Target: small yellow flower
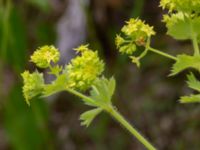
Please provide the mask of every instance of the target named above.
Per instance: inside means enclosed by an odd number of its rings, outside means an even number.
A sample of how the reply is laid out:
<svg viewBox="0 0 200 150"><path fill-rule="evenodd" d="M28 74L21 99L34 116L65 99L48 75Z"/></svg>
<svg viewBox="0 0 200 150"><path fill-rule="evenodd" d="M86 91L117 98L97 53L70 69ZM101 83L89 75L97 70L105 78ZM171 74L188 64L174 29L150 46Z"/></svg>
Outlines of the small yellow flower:
<svg viewBox="0 0 200 150"><path fill-rule="evenodd" d="M144 22L142 20L138 19L131 18L130 20L126 22L126 23L121 30L122 32L121 36L119 35L117 35L115 41L116 45L119 50L119 52L126 54L131 55L137 50L137 46L143 46L145 47L147 43L147 40L153 35L155 35L155 30L154 32L153 27L150 26Z"/></svg>
<svg viewBox="0 0 200 150"><path fill-rule="evenodd" d="M78 52L83 52L88 50L89 44L85 44L87 45L81 45L77 48L73 49Z"/></svg>
<svg viewBox="0 0 200 150"><path fill-rule="evenodd" d="M37 66L41 68L45 68L49 67L51 62L57 63L59 61L60 55L59 51L53 46L45 46L41 47L35 51L31 57L31 62L34 62Z"/></svg>
<svg viewBox="0 0 200 150"><path fill-rule="evenodd" d="M151 27L147 24L145 24L142 20L138 19L131 18L130 20L126 22L126 24L122 29L122 31L125 35L138 38L138 36L143 35L147 37L149 37L153 35L155 35L155 30L154 32L153 27Z"/></svg>
<svg viewBox="0 0 200 150"><path fill-rule="evenodd" d="M75 49L80 52L80 56L78 56L71 60L70 65L69 63L66 67L66 74L68 79L67 88L72 88L80 90L85 90L91 86L95 79L97 79L102 73L104 69L104 64L102 60L100 60L96 51L93 51L88 48L88 45L83 45L78 48Z"/></svg>
<svg viewBox="0 0 200 150"><path fill-rule="evenodd" d="M120 35L119 35L117 35L115 39L115 42L118 49L125 41Z"/></svg>

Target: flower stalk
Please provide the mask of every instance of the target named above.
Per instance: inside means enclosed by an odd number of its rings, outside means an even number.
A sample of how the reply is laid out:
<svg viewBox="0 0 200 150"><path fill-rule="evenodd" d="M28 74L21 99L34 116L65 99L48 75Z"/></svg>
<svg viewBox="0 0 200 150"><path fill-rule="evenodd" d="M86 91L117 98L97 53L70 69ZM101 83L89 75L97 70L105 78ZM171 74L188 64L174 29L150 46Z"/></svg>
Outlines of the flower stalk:
<svg viewBox="0 0 200 150"><path fill-rule="evenodd" d="M138 129L136 129L127 121L126 120L116 109L116 108L113 107L111 103L110 105L100 105L100 108L101 106L103 110L109 114L118 122L132 135L142 144L149 150L156 150L156 148L149 142L147 142L149 141L136 130ZM75 90L69 89L67 89L68 92L80 98L85 99L90 103L90 102L94 104L95 105L96 105L96 101L87 96L86 96L83 94Z"/></svg>

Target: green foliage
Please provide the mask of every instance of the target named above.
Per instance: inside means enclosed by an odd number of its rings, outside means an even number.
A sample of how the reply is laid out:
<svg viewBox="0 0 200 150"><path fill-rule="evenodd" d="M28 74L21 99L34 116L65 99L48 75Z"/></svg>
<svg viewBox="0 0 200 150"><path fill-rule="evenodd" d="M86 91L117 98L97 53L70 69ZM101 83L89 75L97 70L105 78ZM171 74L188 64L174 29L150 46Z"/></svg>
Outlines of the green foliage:
<svg viewBox="0 0 200 150"><path fill-rule="evenodd" d="M200 0L160 0L160 6L164 9L168 9L168 13L163 16L163 21L166 25L167 29L167 34L171 36L177 40L191 40L194 48L194 55L190 55L182 54L175 57L168 54L159 50L152 48L150 45L151 39L150 41L151 36L155 34L152 27L146 24L142 21L138 19L131 19L123 26L121 31L123 36L117 34L115 42L120 53L127 54L133 63L140 67L140 60L150 51L174 60L175 62L172 67L170 76L176 75L181 72L187 69L191 68L196 70L200 73L200 49L199 51L200 33L199 27L200 25L200 19L199 15L200 11ZM188 76L188 86L194 90L200 91L200 83L193 74ZM187 103L191 102L195 102L199 101L199 95L193 95L181 97L181 102ZM143 52L138 56L133 55L136 50L138 46L144 46L145 48Z"/></svg>
<svg viewBox="0 0 200 150"><path fill-rule="evenodd" d="M177 60L176 62L173 66L172 68L172 72L171 75L175 75L188 68L193 68L199 71L200 71L200 56L191 56L184 54L180 55L177 56Z"/></svg>
<svg viewBox="0 0 200 150"><path fill-rule="evenodd" d="M169 9L168 15L164 15L163 20L166 24L167 30L168 30L167 34L178 40L184 40L189 39L193 40L193 38L198 38L199 40L200 35L200 31L198 27L199 27L200 23L200 19L199 15L200 11L200 1L198 0L161 0L160 4L163 9L167 8L168 9Z"/></svg>
<svg viewBox="0 0 200 150"><path fill-rule="evenodd" d="M2 0L4 1L0 1L0 66L0 81L1 111L1 123L6 140L5 145L8 149L19 150L26 150L47 149L51 150L53 143L50 142L51 136L48 127L48 106L42 99L34 98L34 103L31 108L27 107L26 103L22 102L23 96L21 90L21 83L19 83L19 73L23 71L26 65L27 59L27 53L28 37L27 30L29 26L26 21L27 17L27 13L23 13L28 11L25 6L26 5L24 1ZM3 92L5 87L6 94L5 96ZM30 23L35 22L32 19ZM4 87L5 83L9 85Z"/></svg>
<svg viewBox="0 0 200 150"><path fill-rule="evenodd" d="M111 101L112 96L115 90L115 82L114 78L107 79L104 77L98 77L101 75L104 68L104 64L102 60L100 60L97 53L88 48L88 45L82 45L74 50L81 54L81 55L71 60L71 62L64 68L58 65L52 66L51 62L57 63L59 56L59 51L52 46L46 46L42 47L35 51L31 57L31 61L35 63L38 67L45 68L49 66L50 70L49 74L55 75L56 79L49 84L45 84L42 73L35 72L31 74L29 71L25 71L22 75L24 82L23 91L27 104L31 105L30 104L29 100L33 98L38 95L45 96L45 97L56 93L65 90L69 92L82 98L83 102L88 105L95 107L94 109L87 111L80 116L80 118L82 121L82 125L89 126L95 117L103 110L108 110L112 104ZM85 90L90 88L90 96L86 96L76 90Z"/></svg>
<svg viewBox="0 0 200 150"><path fill-rule="evenodd" d="M104 109L107 109L104 107L108 107L106 106L111 105L111 100L113 93L114 95L115 86L115 82L114 78L107 79L104 77L100 77L102 78L97 78L93 84L91 85L89 94L91 95L87 96L86 96L75 90L67 88L66 90L69 92L82 98L83 102L87 105L94 107L100 107Z"/></svg>
<svg viewBox="0 0 200 150"><path fill-rule="evenodd" d="M188 82L188 86L192 89L196 90L196 91L200 92L200 81L196 79L196 78L193 73L190 73L187 77L188 79L187 84Z"/></svg>
<svg viewBox="0 0 200 150"><path fill-rule="evenodd" d="M21 15L19 11L15 8L13 6L11 2L7 1L7 5L5 7L1 6L0 9L0 18L1 16L0 25L0 56L3 61L8 64L17 72L21 72L24 68L26 60L26 56L27 42L27 38L26 27L23 22L22 18L19 16Z"/></svg>
<svg viewBox="0 0 200 150"><path fill-rule="evenodd" d="M184 96L180 98L180 102L183 103L200 103L200 94L196 95Z"/></svg>
<svg viewBox="0 0 200 150"><path fill-rule="evenodd" d="M67 83L67 76L64 74L60 75L55 79L55 80L50 83L52 84L47 84L44 86L44 90L43 95L44 96L46 97L51 95L62 91L66 89Z"/></svg>
<svg viewBox="0 0 200 150"><path fill-rule="evenodd" d="M200 42L200 32L199 28L200 24L200 19L199 15L200 11L200 1L198 0L162 0L160 1L160 5L163 9L167 9L169 10L167 15L164 15L164 19L163 20L166 24L167 30L167 34L178 40L186 40L190 39L192 41L194 49L194 54L193 56L185 55L187 54L178 55L176 61L173 66L171 75L175 75L186 69L191 68L196 69L194 70L200 71L200 56L199 47L198 43ZM188 80L187 82L189 87L195 90L200 91L200 82L197 80L193 74L191 74L187 76ZM199 102L200 98L198 94L196 95L185 96L181 97L180 102L184 103Z"/></svg>
<svg viewBox="0 0 200 150"><path fill-rule="evenodd" d="M112 105L112 104L111 100L115 90L115 80L113 77L109 79L109 80L104 77L100 78L98 78L95 82L90 91L90 95L89 98L94 102L92 103L88 102L88 97L83 97L83 101L88 105L98 108L87 111L80 116L80 120L82 120L82 123L80 124L84 125L89 126L89 125L92 121L102 110L106 110L109 109L110 105Z"/></svg>
<svg viewBox="0 0 200 150"><path fill-rule="evenodd" d="M191 73L187 76L188 80L187 83L190 88L199 92L200 92L200 81L196 79L196 78L193 73ZM180 98L180 102L183 103L196 103L198 102L199 104L200 100L200 94L196 94L196 95L193 94L189 96L184 96Z"/></svg>
<svg viewBox="0 0 200 150"><path fill-rule="evenodd" d="M84 112L85 113L81 114L80 119L82 121L81 124L82 125L88 127L94 119L102 110L101 108L97 108Z"/></svg>
<svg viewBox="0 0 200 150"><path fill-rule="evenodd" d="M127 129L142 143L150 150L156 149L132 127L114 108L111 100L115 90L115 82L114 78L107 79L101 75L104 69L104 63L99 57L97 52L88 48L89 45L82 45L74 50L80 55L70 61L70 63L64 67L57 65L60 55L57 49L52 46L44 46L37 50L31 57L31 61L41 68L49 68L50 70L49 74L55 75L56 79L49 84L45 84L42 75L36 72L32 74L25 72L22 74L24 81L24 85L23 89L24 95L28 104L30 99L40 94L43 96L48 96L64 90L81 98L85 104L95 108L84 113L80 116L81 124L88 127L98 114L104 111L108 112L111 115ZM163 20L166 24L167 28L167 34L178 40L191 40L194 48L194 54L193 56L182 54L175 57L151 47L151 37L156 34L153 28L140 19L131 18L121 29L121 33L117 35L115 41L120 53L127 54L134 64L135 63L139 68L140 64L140 60L151 51L171 59L175 61L174 66L173 64L171 75L175 75L190 67L200 72L200 54L199 50L200 32L199 28L200 24L200 19L199 15L200 11L200 0L161 0L160 5L164 9L169 9L168 14L164 16ZM200 83L193 74L189 74L187 83L189 87L200 92ZM183 96L180 98L180 102L185 103L200 102L200 94L193 95L187 96ZM80 93L89 89L89 96ZM136 55L135 52L139 52Z"/></svg>
<svg viewBox="0 0 200 150"><path fill-rule="evenodd" d="M102 60L100 60L96 51L95 52L88 48L88 45L83 45L78 48L74 49L81 54L75 58L71 60L71 62L63 68L63 67L56 64L58 62L60 54L58 50L53 46L44 46L36 50L31 57L31 61L35 63L38 67L43 68L49 68L50 70L49 74L52 74L56 76L56 79L49 84L45 84L42 73L35 72L31 74L26 70L22 75L24 81L23 92L26 100L29 105L29 100L38 95L41 94L44 96L48 96L63 90L69 89L80 90L86 90L91 87L94 82L102 73L104 69L104 64ZM50 63L54 62L54 66Z"/></svg>
<svg viewBox="0 0 200 150"><path fill-rule="evenodd" d="M172 14L171 16L167 15L164 15L164 19L162 20L166 23L167 29L168 29L167 34L175 38L175 39L182 40L190 39L191 37L191 33L189 32L190 30L190 22L188 17L186 16L181 12L180 12L176 14Z"/></svg>
<svg viewBox="0 0 200 150"><path fill-rule="evenodd" d="M169 12L176 11L180 11L186 13L194 13L192 12L199 13L200 11L200 1L198 0L162 0L160 1L160 5L164 10L165 8L169 9Z"/></svg>
<svg viewBox="0 0 200 150"><path fill-rule="evenodd" d="M192 16L192 17L187 14L185 14L182 12L177 12L179 13L168 15L164 15L164 19L163 20L166 24L167 30L168 28L167 34L178 40L183 40L192 39L194 35L193 36L194 32L199 39L200 33L200 31L198 27L199 27L200 23L200 17L194 16Z"/></svg>
<svg viewBox="0 0 200 150"><path fill-rule="evenodd" d="M104 103L111 104L111 99L113 94L114 94L116 83L115 84L115 79L113 77L109 79L109 80L104 77L97 79L92 87L92 91L91 89L90 94L91 95L90 98L96 101L101 102L104 104Z"/></svg>
<svg viewBox="0 0 200 150"><path fill-rule="evenodd" d="M35 103L33 104L31 108L28 108L26 104L22 101L23 97L22 93L21 92L21 85L17 84L11 89L10 93L11 94L7 97L5 102L6 106L3 110L4 120L4 125L7 139L10 143L11 147L9 148L16 150L26 150L47 149L51 150L52 144L50 142L51 137L48 130L48 126L49 114L47 106L45 102L41 99L34 99Z"/></svg>

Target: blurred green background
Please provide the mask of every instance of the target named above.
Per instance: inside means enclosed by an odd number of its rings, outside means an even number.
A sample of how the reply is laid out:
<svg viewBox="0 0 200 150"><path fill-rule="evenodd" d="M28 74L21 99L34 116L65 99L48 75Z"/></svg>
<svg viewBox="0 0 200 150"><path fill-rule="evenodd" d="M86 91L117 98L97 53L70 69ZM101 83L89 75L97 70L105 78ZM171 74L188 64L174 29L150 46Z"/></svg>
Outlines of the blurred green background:
<svg viewBox="0 0 200 150"><path fill-rule="evenodd" d="M120 112L154 144L158 149L165 150L200 150L200 107L196 104L183 105L178 103L179 96L190 93L186 86L185 82L184 73L172 78L167 77L170 71L172 61L153 54L144 57L140 70L127 58L117 52L114 42L115 35L119 32L125 21L132 17L139 17L155 27L157 34L153 39L152 46L174 55L181 53L190 53L190 42L177 42L170 37L165 35L166 31L165 25L161 22L163 11L158 6L160 0L0 0L0 117L0 150L113 150L144 150L143 146L110 117L106 114L101 114L94 122L91 126L87 128L80 126L79 115L87 109L79 99L67 93L61 93L47 99L33 99L31 107L27 106L22 95L22 80L19 74L26 69L35 70L34 66L29 61L29 57L37 47L48 44L53 44L61 50L62 58L61 63L67 63L70 58L74 56L72 49L78 46L82 43L89 43L93 49L98 49L101 56L106 62L106 75L110 76L114 75L117 81L117 89L114 98L114 104L118 107Z"/></svg>

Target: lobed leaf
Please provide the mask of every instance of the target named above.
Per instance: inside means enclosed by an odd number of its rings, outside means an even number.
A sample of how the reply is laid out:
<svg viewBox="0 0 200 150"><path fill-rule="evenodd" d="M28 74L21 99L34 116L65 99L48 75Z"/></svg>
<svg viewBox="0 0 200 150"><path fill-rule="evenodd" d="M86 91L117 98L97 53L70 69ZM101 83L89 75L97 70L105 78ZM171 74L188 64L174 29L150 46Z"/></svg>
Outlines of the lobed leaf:
<svg viewBox="0 0 200 150"><path fill-rule="evenodd" d="M84 112L83 115L82 113L80 117L81 123L81 125L88 127L94 119L102 110L101 108L97 108Z"/></svg>
<svg viewBox="0 0 200 150"><path fill-rule="evenodd" d="M180 102L183 103L200 103L200 94L196 95L184 96L180 98Z"/></svg>
<svg viewBox="0 0 200 150"><path fill-rule="evenodd" d="M200 17L196 16L191 17L191 16L181 13L183 12L179 12L174 14L168 15L164 15L163 21L166 23L167 30L167 34L171 36L175 39L179 40L183 40L192 39L192 38L194 35L198 37L200 36L200 32L199 28L200 24Z"/></svg>
<svg viewBox="0 0 200 150"><path fill-rule="evenodd" d="M175 64L173 65L172 70L171 72L173 72L169 75L175 75L188 68L193 68L199 71L200 71L200 56L191 56L183 54L182 55L178 55L177 58L177 60Z"/></svg>
<svg viewBox="0 0 200 150"><path fill-rule="evenodd" d="M99 79L98 79L92 87L92 90L90 91L91 99L93 99L97 101L105 103L106 101L106 103L110 103L111 101L112 95L114 94L116 83L114 78L113 77L109 79L109 80L103 77Z"/></svg>
<svg viewBox="0 0 200 150"><path fill-rule="evenodd" d="M196 90L200 92L200 81L196 79L196 78L193 73L190 73L187 77L188 79L187 84L188 82L188 86L192 89Z"/></svg>
<svg viewBox="0 0 200 150"><path fill-rule="evenodd" d="M188 18L183 15L184 14L180 12L176 14L172 14L171 16L167 15L164 15L164 19L163 19L166 24L166 26L168 30L167 29L167 34L178 40L184 40L189 39L191 38L190 27L190 22Z"/></svg>
<svg viewBox="0 0 200 150"><path fill-rule="evenodd" d="M59 75L55 81L54 81L50 84L45 85L43 94L45 98L46 97L49 96L58 92L65 90L67 82L67 78L65 74L61 74L63 75Z"/></svg>

